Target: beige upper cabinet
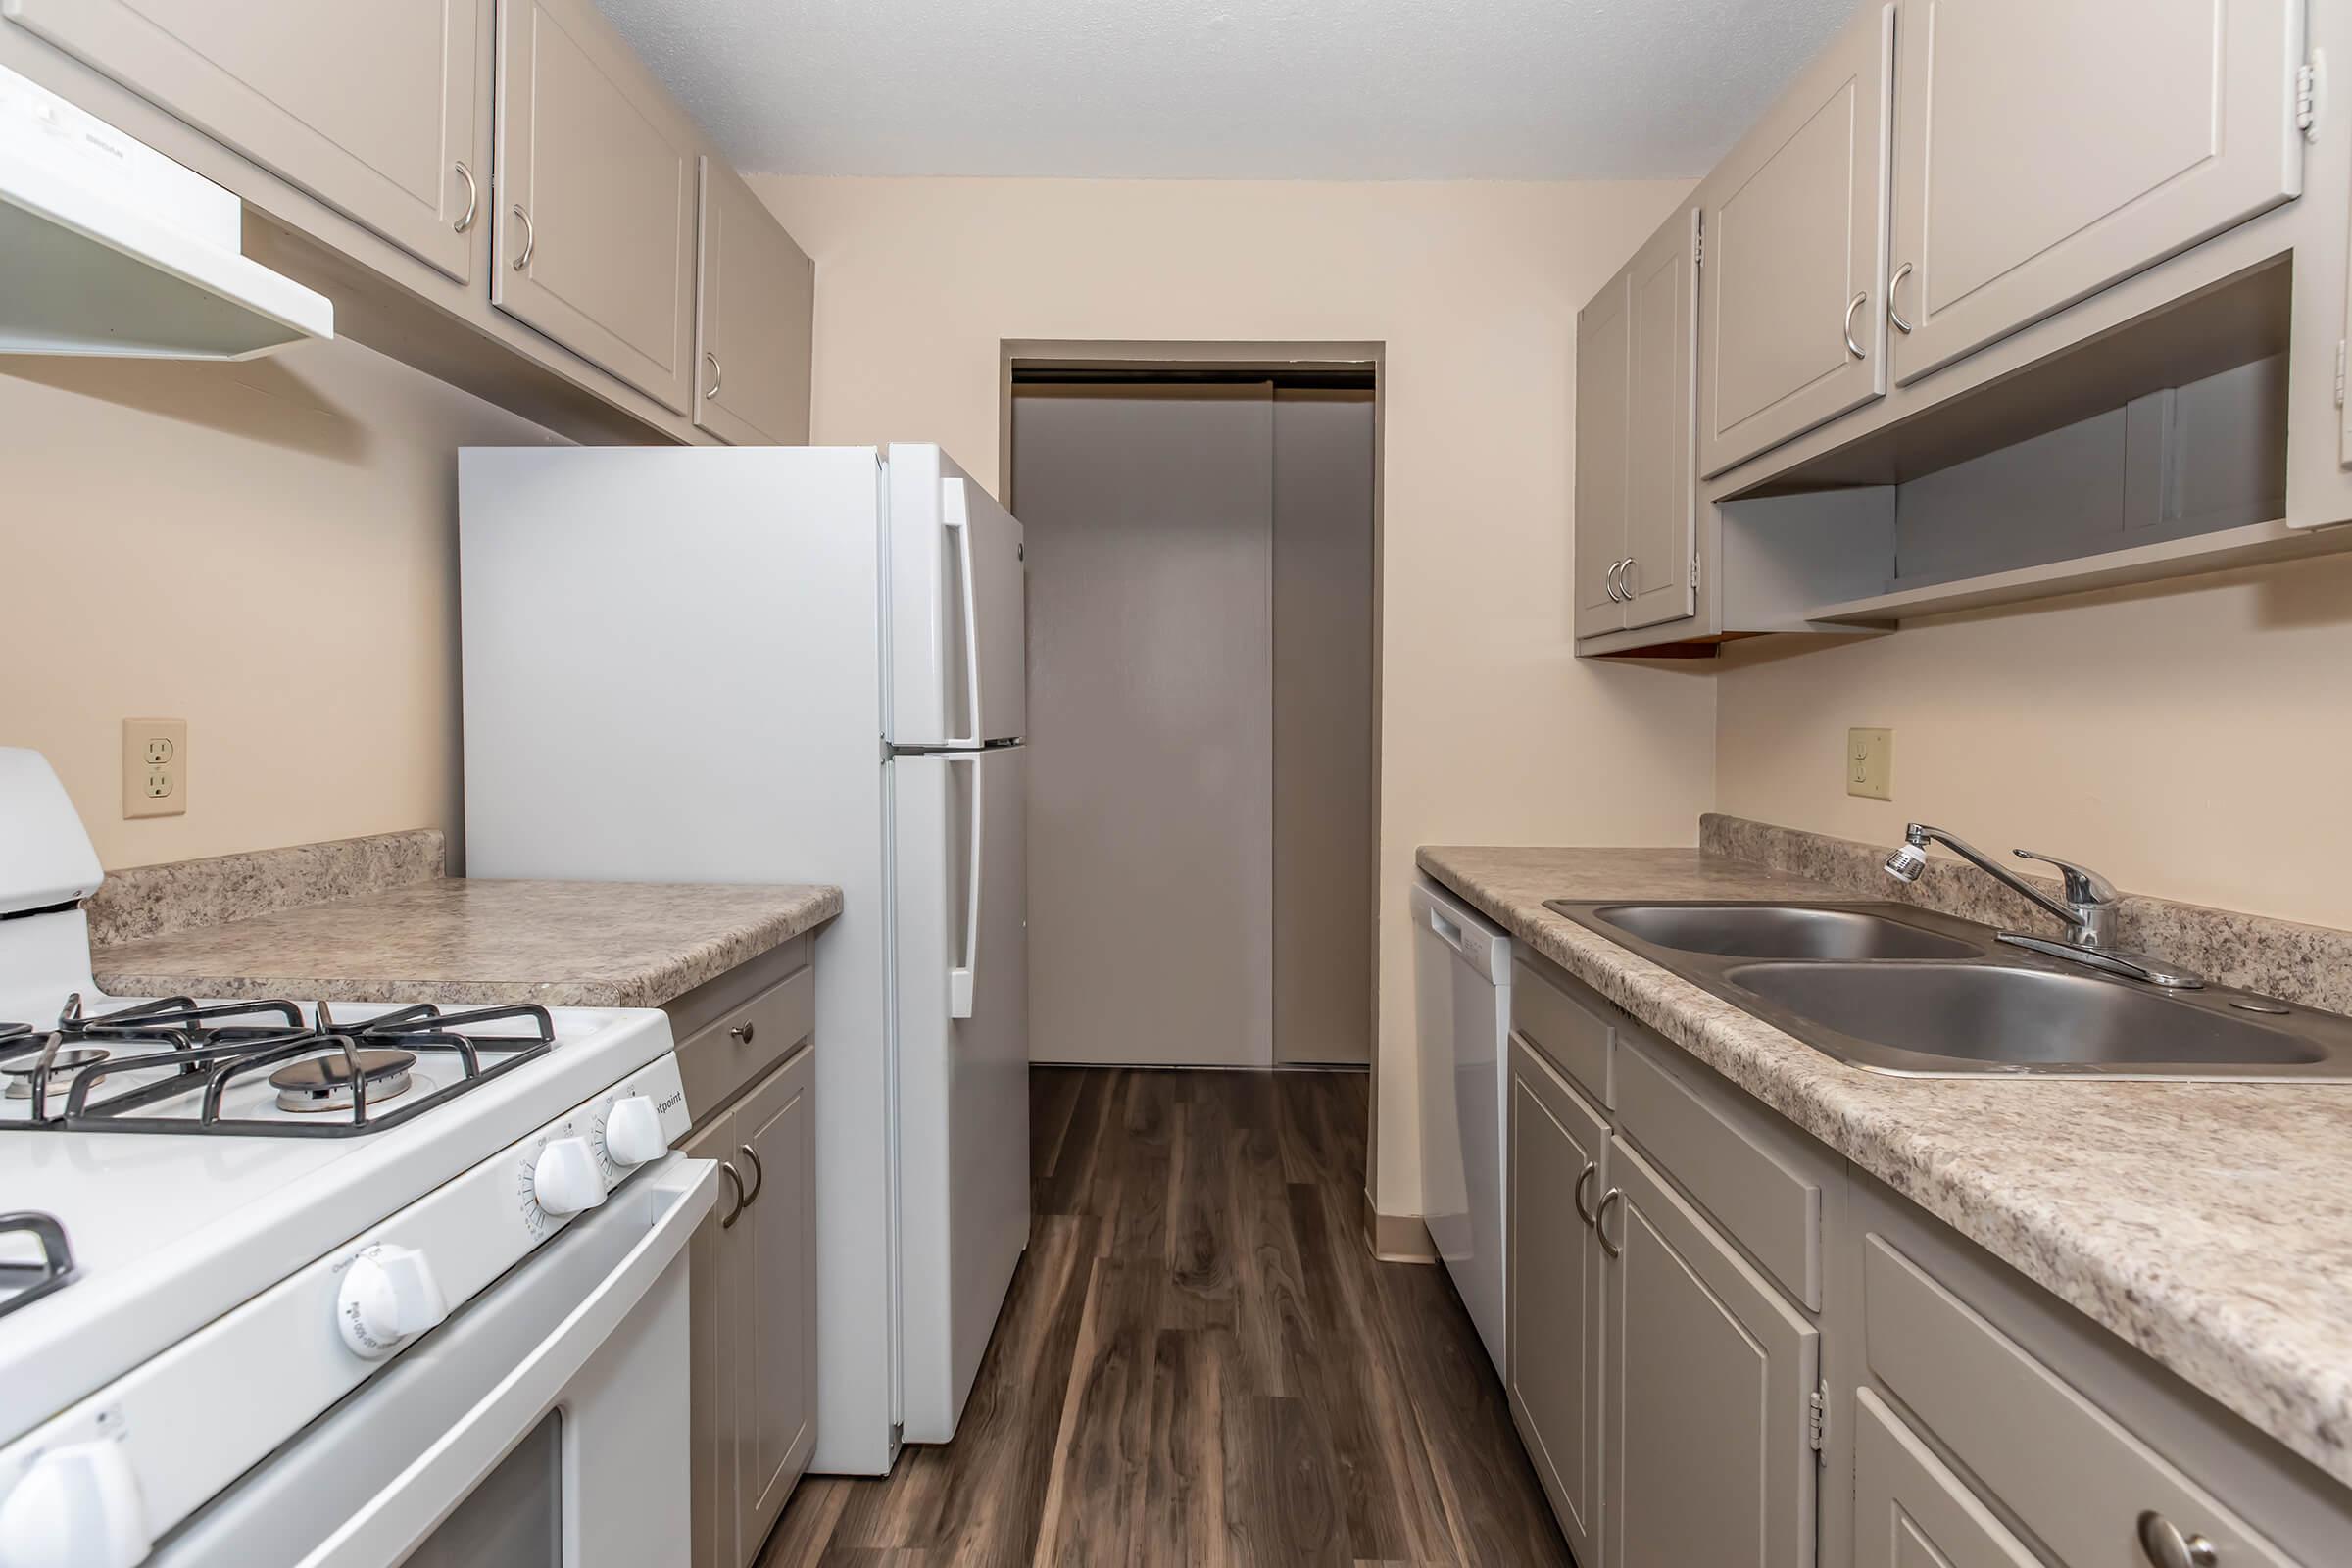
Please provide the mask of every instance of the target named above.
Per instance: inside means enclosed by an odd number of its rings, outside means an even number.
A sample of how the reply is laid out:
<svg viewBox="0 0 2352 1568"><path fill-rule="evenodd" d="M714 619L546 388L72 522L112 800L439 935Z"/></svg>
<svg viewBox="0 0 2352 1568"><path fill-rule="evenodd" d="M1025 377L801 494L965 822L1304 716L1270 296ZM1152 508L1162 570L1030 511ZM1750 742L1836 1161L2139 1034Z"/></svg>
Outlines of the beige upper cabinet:
<svg viewBox="0 0 2352 1568"><path fill-rule="evenodd" d="M1621 272L1578 315L1575 431L1574 571L1576 595L1576 633L1581 637L1621 629L1625 624L1625 607L1618 595L1617 576L1625 562L1628 531L1629 391L1631 382L1631 322L1628 274Z"/></svg>
<svg viewBox="0 0 2352 1568"><path fill-rule="evenodd" d="M2303 0L1906 0L1901 15L1893 281L1886 295L1895 322L1894 371L1906 383L2294 196L2301 190L2302 137L2295 125L2296 70L2302 62Z"/></svg>
<svg viewBox="0 0 2352 1568"><path fill-rule="evenodd" d="M1881 284L1885 276L1894 7L1866 5L1706 180L1701 193L1704 250L1700 275L1700 473L1712 475L1885 393L1887 383Z"/></svg>
<svg viewBox="0 0 2352 1568"><path fill-rule="evenodd" d="M471 228L487 215L488 172L473 166L484 88L476 71L481 0L5 0L4 15L462 282L471 275Z"/></svg>
<svg viewBox="0 0 2352 1568"><path fill-rule="evenodd" d="M699 155L696 130L586 0L499 0L496 237L492 304L676 412L686 413L692 404L694 262Z"/></svg>
<svg viewBox="0 0 2352 1568"><path fill-rule="evenodd" d="M707 155L701 161L701 229L697 321L698 363L694 416L699 426L733 444L805 444L808 438L813 274L810 260L737 173Z"/></svg>
<svg viewBox="0 0 2352 1568"><path fill-rule="evenodd" d="M1693 559L1696 478L1693 439L1696 359L1694 331L1698 281L1698 214L1693 208L1672 218L1637 256L1628 273L1632 348L1629 355L1626 564L1617 576L1628 628L1647 626L1690 616L1695 609Z"/></svg>

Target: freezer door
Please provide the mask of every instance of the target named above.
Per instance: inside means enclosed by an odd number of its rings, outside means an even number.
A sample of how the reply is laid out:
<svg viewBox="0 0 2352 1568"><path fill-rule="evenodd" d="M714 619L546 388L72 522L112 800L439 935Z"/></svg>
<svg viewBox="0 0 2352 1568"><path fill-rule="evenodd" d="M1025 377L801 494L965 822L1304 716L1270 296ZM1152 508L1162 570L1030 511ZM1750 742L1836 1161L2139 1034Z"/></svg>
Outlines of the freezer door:
<svg viewBox="0 0 2352 1568"><path fill-rule="evenodd" d="M895 851L903 1319L902 1380L906 1441L937 1444L952 1438L1028 1234L1028 1034L1025 862L1025 748L1014 746L978 752L900 756L890 763Z"/></svg>
<svg viewBox="0 0 2352 1568"><path fill-rule="evenodd" d="M1021 738L1025 733L1025 570L1020 523L936 447L900 445L890 448L891 708L887 737L895 746L962 748Z"/></svg>

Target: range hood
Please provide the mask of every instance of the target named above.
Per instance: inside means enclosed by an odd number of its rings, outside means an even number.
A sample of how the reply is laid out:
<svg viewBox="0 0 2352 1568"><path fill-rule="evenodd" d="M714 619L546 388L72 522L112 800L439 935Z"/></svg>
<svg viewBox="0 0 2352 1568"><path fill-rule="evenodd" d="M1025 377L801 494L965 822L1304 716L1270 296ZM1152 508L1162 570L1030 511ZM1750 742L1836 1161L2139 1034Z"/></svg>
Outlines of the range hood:
<svg viewBox="0 0 2352 1568"><path fill-rule="evenodd" d="M241 255L241 202L231 193L16 74L0 68L0 353L213 360L247 359L304 339L333 337L332 302Z"/></svg>

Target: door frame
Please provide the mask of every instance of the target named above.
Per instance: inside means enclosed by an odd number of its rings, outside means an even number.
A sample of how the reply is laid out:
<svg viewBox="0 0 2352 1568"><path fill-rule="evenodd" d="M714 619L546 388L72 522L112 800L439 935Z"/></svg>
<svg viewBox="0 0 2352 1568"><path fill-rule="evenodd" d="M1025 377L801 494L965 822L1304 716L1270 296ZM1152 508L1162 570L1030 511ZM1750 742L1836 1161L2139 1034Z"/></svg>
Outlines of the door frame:
<svg viewBox="0 0 2352 1568"><path fill-rule="evenodd" d="M1012 450L1015 372L1050 370L1113 374L1159 372L1174 375L1369 373L1373 384L1374 455L1372 566L1372 688L1371 692L1372 802L1366 854L1372 865L1374 899L1367 928L1360 934L1371 959L1368 1053L1370 1123L1367 1133L1366 1212L1370 1215L1370 1172L1377 1168L1381 1036L1379 923L1380 849L1384 800L1382 776L1385 546L1385 460L1386 344L1378 341L1196 341L1083 339L1001 339L999 392L999 466L1004 506L1018 515Z"/></svg>

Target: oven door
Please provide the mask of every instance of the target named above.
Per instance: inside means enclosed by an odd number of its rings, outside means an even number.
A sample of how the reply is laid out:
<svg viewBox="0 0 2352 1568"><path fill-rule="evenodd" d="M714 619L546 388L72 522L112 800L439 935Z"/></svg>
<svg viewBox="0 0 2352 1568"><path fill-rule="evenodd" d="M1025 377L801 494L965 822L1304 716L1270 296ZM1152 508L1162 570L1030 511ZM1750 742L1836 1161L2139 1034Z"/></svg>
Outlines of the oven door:
<svg viewBox="0 0 2352 1568"><path fill-rule="evenodd" d="M284 1563L313 1568L684 1568L690 1538L687 1241L713 1203L715 1165L674 1154L637 1174L599 1210L537 1251L389 1367L312 1423L159 1544L151 1564Z"/></svg>

